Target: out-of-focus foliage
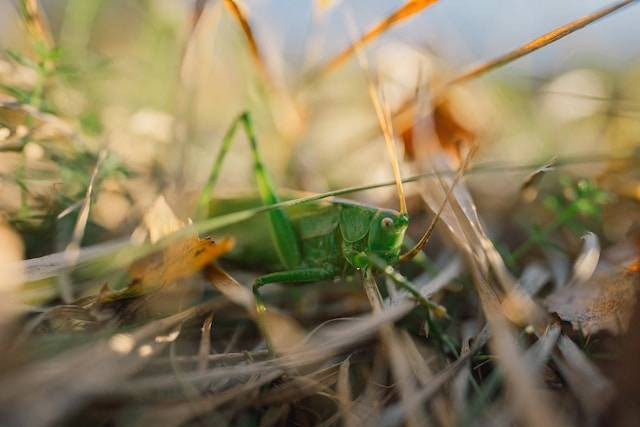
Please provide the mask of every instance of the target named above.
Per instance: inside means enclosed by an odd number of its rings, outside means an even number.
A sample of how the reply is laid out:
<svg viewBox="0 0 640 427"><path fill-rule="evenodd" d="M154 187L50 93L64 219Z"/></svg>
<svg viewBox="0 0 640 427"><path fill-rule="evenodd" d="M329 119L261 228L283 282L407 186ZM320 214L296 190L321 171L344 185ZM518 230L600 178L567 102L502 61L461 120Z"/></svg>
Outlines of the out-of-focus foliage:
<svg viewBox="0 0 640 427"><path fill-rule="evenodd" d="M448 1L385 1L385 13L370 17L373 3L318 1L283 6L259 1L87 0L46 1L18 0L0 5L0 265L0 342L7 351L0 365L0 418L14 425L92 424L251 425L305 424L457 425L488 424L575 425L632 419L637 413L617 408L615 390L634 390L610 368L621 358L619 340L638 338L633 327L639 260L634 224L639 221L640 64L633 58L608 62L589 26L530 55L517 46L544 46L558 28L576 30L586 17L559 19L535 35L497 34L500 47L507 39L512 49L474 57L480 64L458 67L463 58L449 28L433 36L460 8ZM255 119L257 143L277 186L319 192L392 180L379 119L396 142L403 176L431 173L405 186L411 223L406 246L419 239L442 206L434 237L412 263L395 267L445 314L416 305L413 297L377 276L380 270L341 275L334 280L291 287L265 286L266 310L257 310L250 284L262 271L229 260L234 235L194 236L190 220L220 141L233 118L246 109ZM251 151L240 142L231 147L215 190L238 205L248 207L255 184ZM577 39L593 45L593 56L571 56L557 64L538 64L539 55ZM397 187L392 185L342 195L375 206L398 209ZM623 22L633 5L603 19ZM468 170L458 180L455 169L469 160ZM424 26L423 16L433 17L439 25ZM255 235L248 222L235 225Z"/></svg>

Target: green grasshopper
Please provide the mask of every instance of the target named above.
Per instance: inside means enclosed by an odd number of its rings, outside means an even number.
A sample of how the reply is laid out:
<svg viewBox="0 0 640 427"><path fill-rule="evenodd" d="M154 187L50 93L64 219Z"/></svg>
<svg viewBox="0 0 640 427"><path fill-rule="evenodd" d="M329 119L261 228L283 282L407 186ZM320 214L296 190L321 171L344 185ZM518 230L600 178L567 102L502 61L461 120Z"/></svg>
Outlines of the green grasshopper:
<svg viewBox="0 0 640 427"><path fill-rule="evenodd" d="M272 283L295 284L329 280L358 270L367 272L380 271L400 287L406 290L420 303L438 315L446 315L443 307L428 300L403 276L392 267L402 260L410 260L428 240L425 236L415 247L404 255L400 254L409 221L407 212L368 206L343 199L333 198L294 206L284 209L277 207L268 211L268 225L264 215L251 218L239 224L227 227L226 232L234 236L237 242L236 247L229 257L235 260L262 266L275 272L259 276L254 282L252 288L259 312L265 310L259 290L262 286ZM198 216L213 217L261 205L273 205L281 202L260 154L250 114L244 111L232 124L224 137L209 178L198 201ZM244 128L252 153L259 198L217 199L210 197L237 129L240 124Z"/></svg>

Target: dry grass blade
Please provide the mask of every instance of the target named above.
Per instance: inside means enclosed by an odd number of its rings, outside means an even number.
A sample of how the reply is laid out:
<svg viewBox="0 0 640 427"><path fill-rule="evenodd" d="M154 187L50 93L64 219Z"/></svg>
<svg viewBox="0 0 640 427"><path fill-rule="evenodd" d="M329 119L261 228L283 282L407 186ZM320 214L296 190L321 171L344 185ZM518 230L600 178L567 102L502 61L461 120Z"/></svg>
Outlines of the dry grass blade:
<svg viewBox="0 0 640 427"><path fill-rule="evenodd" d="M405 4L394 11L384 19L376 24L368 31L358 39L330 60L321 70L320 74L328 73L343 63L359 49L379 36L393 26L409 18L437 2L437 0L408 0Z"/></svg>
<svg viewBox="0 0 640 427"><path fill-rule="evenodd" d="M200 371L204 371L208 369L209 359L208 357L211 351L211 332L213 320L213 314L210 314L205 320L202 327L201 338L198 356L198 368Z"/></svg>
<svg viewBox="0 0 640 427"><path fill-rule="evenodd" d="M530 263L524 268L519 280L519 287L526 293L531 296L535 296L544 286L548 282L551 277L551 274L548 269L544 267L539 263Z"/></svg>
<svg viewBox="0 0 640 427"><path fill-rule="evenodd" d="M78 252L88 220L92 196L93 194L95 182L102 163L107 155L107 150L102 150L99 154L96 164L90 178L87 188L73 232L71 241L67 246L65 250L68 254L72 254L73 258L77 258Z"/></svg>
<svg viewBox="0 0 640 427"><path fill-rule="evenodd" d="M476 288L482 297L497 301L504 296L501 305L501 312L507 316L511 322L523 325L533 325L541 332L546 326L545 314L531 298L517 286L516 282L492 242L487 236L478 214L477 209L469 191L464 186L460 186L453 192L449 191L451 183L445 183L445 177L438 175L440 186L439 192L445 194L445 198L449 201L449 208L443 215L443 219L456 238L456 243L466 252L470 262L474 263L479 275ZM435 203L432 189L423 188L423 197L432 210ZM495 276L498 286L492 286L493 282L489 280L491 271ZM433 155L437 160L439 153L434 150ZM439 156L444 161L445 157Z"/></svg>
<svg viewBox="0 0 640 427"><path fill-rule="evenodd" d="M461 354L459 358L451 364L436 374L426 387L420 390L413 396L412 396L407 404L408 407L414 407L422 404L428 401L434 397L448 381L452 379L459 370L464 367L469 358L473 355L485 345L489 337L488 327L485 327L478 335L470 349L465 353ZM400 424L405 410L404 406L399 402L387 408L383 415L380 424L386 426L395 426Z"/></svg>
<svg viewBox="0 0 640 427"><path fill-rule="evenodd" d="M408 361L419 383L420 387L425 387L430 383L434 376L427 361L423 357L418 348L415 341L405 329L399 333ZM437 396L433 400L430 411L437 420L439 425L445 426L449 425L453 425L453 420L451 416L451 410L446 399Z"/></svg>
<svg viewBox="0 0 640 427"><path fill-rule="evenodd" d="M197 53L198 47L196 46L200 37L204 27L210 30L213 27L217 27L221 8L216 5L212 5L208 0L196 0L191 11L190 22L187 38L181 53L180 70L180 77L179 81L180 85L193 91L195 84L194 74L200 58Z"/></svg>
<svg viewBox="0 0 640 427"><path fill-rule="evenodd" d="M250 24L246 13L238 3L236 0L224 0L224 4L240 25L248 43L251 56L261 73L266 79L267 82L271 82L267 68L260 53L258 45Z"/></svg>
<svg viewBox="0 0 640 427"><path fill-rule="evenodd" d="M194 3L190 19L191 19L191 25L189 31L191 35L196 28L205 9L205 7L209 0L196 0Z"/></svg>
<svg viewBox="0 0 640 427"><path fill-rule="evenodd" d="M123 333L66 351L57 356L28 366L3 377L0 389L0 417L9 425L20 425L41 426L52 425L62 417L76 409L98 394L120 387L121 382L144 366L152 355L161 350L171 339L160 335L186 320L222 308L227 302L223 300L212 300L165 318L151 322L129 333Z"/></svg>
<svg viewBox="0 0 640 427"><path fill-rule="evenodd" d="M386 351L392 373L399 391L400 397L400 405L404 407L405 421L407 426L417 426L426 425L426 414L421 406L414 406L410 405L411 399L417 393L417 385L411 367L405 345L402 341L397 331L390 325L383 325L380 331L380 337Z"/></svg>
<svg viewBox="0 0 640 427"><path fill-rule="evenodd" d="M183 425L192 419L212 411L218 407L231 401L238 399L246 399L247 396L278 378L282 374L279 372L272 372L257 378L253 378L239 385L219 393L193 398L185 402L174 403L170 405L164 404L155 406L146 411L143 419L139 421L138 425Z"/></svg>
<svg viewBox="0 0 640 427"><path fill-rule="evenodd" d="M441 290L455 279L463 270L462 260L458 257L454 257L435 277L431 278L430 275L418 276L414 281L421 294L426 298L430 297ZM424 280L424 276L427 276L428 280Z"/></svg>
<svg viewBox="0 0 640 427"><path fill-rule="evenodd" d="M379 336L389 362L391 372L399 389L401 404L404 405L408 404L409 400L415 393L415 382L407 356L403 349L404 346L400 339L399 335L391 324L386 323L381 325L379 331ZM383 308L383 301L374 277L370 270L367 270L363 285L371 304L374 313L382 314ZM407 425L412 426L425 425L426 420L424 410L417 406L405 406L404 411L406 416L405 421Z"/></svg>
<svg viewBox="0 0 640 427"><path fill-rule="evenodd" d="M376 112L377 117L383 133L385 144L391 165L396 185L401 213L407 213L407 209L402 180L397 153L394 142L392 124L388 113L388 109L384 107L376 89L370 81L369 88L369 93Z"/></svg>
<svg viewBox="0 0 640 427"><path fill-rule="evenodd" d="M21 263L20 267L23 268L26 276L26 282L32 282L53 277L64 272L64 271L72 266L66 259L64 251L26 260ZM112 255L118 251L130 246L130 239L122 239L80 248L77 259L77 263L81 263L104 256L108 256Z"/></svg>
<svg viewBox="0 0 640 427"><path fill-rule="evenodd" d="M515 49L486 62L472 67L467 70L462 72L447 82L436 94L435 98L438 98L444 91L445 87L465 82L472 80L522 57L534 51L544 47L616 11L637 1L638 0L624 0L563 25ZM400 107L393 115L393 120L398 132L403 133L410 129L414 122L416 110L415 100L410 100Z"/></svg>
<svg viewBox="0 0 640 427"><path fill-rule="evenodd" d="M294 351L299 351L304 347L305 339L304 329L292 318L271 308L261 312L256 311L256 302L252 293L245 287L240 284L227 273L216 265L207 268L206 275L211 284L231 301L243 307L254 321L259 325L272 349L279 354L289 354Z"/></svg>
<svg viewBox="0 0 640 427"><path fill-rule="evenodd" d="M64 260L66 265L72 265L76 263L78 258L81 243L89 217L92 196L96 179L102 163L107 155L107 151L103 150L99 153L98 158L90 179L73 231L71 242L66 247L64 251ZM59 278L58 282L62 299L66 303L70 303L73 299L73 292L70 279L67 274L62 274Z"/></svg>
<svg viewBox="0 0 640 427"><path fill-rule="evenodd" d="M558 347L560 354L554 354L553 359L555 363L575 395L581 403L583 408L587 414L594 417L601 413L613 397L614 391L611 383L588 358L576 344L569 338L563 335L559 339Z"/></svg>
<svg viewBox="0 0 640 427"><path fill-rule="evenodd" d="M388 367L379 348L373 357L373 362L370 373L363 391L354 403L353 408L354 413L364 426L379 422L380 409L383 405L384 395L384 389L383 385L387 374Z"/></svg>
<svg viewBox="0 0 640 427"><path fill-rule="evenodd" d="M49 48L53 46L53 40L49 28L38 4L38 0L20 0L20 6L26 28L33 38L35 40L42 43Z"/></svg>
<svg viewBox="0 0 640 427"><path fill-rule="evenodd" d="M456 241L466 254L474 282L484 313L492 332L492 347L503 369L515 412L520 421L527 425L563 425L564 421L557 416L539 391L537 378L529 365L523 361L522 354L514 337L506 316L512 321L541 325L540 311L528 295L518 291L514 281L492 243L486 236L471 195L466 188L461 186L453 194L447 191L451 183L445 183L444 177L438 176L440 187L437 192L449 200L448 211L443 217L450 229L456 236ZM431 195L425 194L425 201L433 208L436 203L432 188ZM430 150L431 154L430 159L437 160L438 156L445 161L441 154L435 148ZM491 286L494 277L498 280L499 286ZM426 185L422 192L428 192ZM501 296L507 296L502 303Z"/></svg>
<svg viewBox="0 0 640 427"><path fill-rule="evenodd" d="M269 393L259 396L252 404L259 406L286 403L291 401L315 394L321 394L334 400L336 399L335 395L331 387L335 386L338 379L340 364L330 364L329 366L320 369L306 375L301 375L293 376L290 380L283 384L275 387Z"/></svg>
<svg viewBox="0 0 640 427"><path fill-rule="evenodd" d="M226 366L217 368L213 368L203 373L198 372L186 373L182 379L189 382L201 383L217 379L235 378L267 373L276 370L283 373L287 370L296 369L315 364L326 360L332 356L351 348L379 332L382 327L403 317L415 306L411 303L403 303L370 315L364 316L353 321L346 325L328 327L320 331L309 340L310 344L279 358L245 365ZM134 393L143 393L152 390L169 389L179 385L174 375L162 375L133 381L125 385L126 391Z"/></svg>
<svg viewBox="0 0 640 427"><path fill-rule="evenodd" d="M465 413L469 410L468 394L472 385L473 374L471 369L472 367L470 361L466 361L452 381L451 388L451 400L450 405L455 412L460 414ZM477 322L473 320L462 323L461 329L461 347L460 354L463 355L469 352L472 342L473 337L477 334Z"/></svg>
<svg viewBox="0 0 640 427"><path fill-rule="evenodd" d="M357 425L355 421L352 409L352 395L349 377L350 362L348 358L340 365L338 376L337 389L337 395L340 406L340 410L343 422L346 427L352 427Z"/></svg>
<svg viewBox="0 0 640 427"><path fill-rule="evenodd" d="M527 351L527 357L534 371L539 371L545 364L551 356L553 351L555 348L560 337L561 330L559 325L553 324L539 338L537 342Z"/></svg>
<svg viewBox="0 0 640 427"><path fill-rule="evenodd" d="M422 249L426 245L430 238L440 217L444 210L458 182L466 170L471 160L477 149L477 146L473 146L465 158L449 187L446 191L445 196L440 205L435 213L434 217L423 235L414 247L406 253L401 255L400 260L402 262L408 261L415 257Z"/></svg>
<svg viewBox="0 0 640 427"><path fill-rule="evenodd" d="M539 382L532 367L527 362L518 346L517 342L499 306L482 296L483 292L480 292L483 309L492 331L492 338L491 346L498 359L505 376L505 380L509 391L507 395L512 403L512 410L515 416L526 425L533 426L546 426L550 425L559 426L567 424L562 418L558 412L554 411L542 393ZM482 279L476 276L477 286L482 286Z"/></svg>
<svg viewBox="0 0 640 427"><path fill-rule="evenodd" d="M451 80L448 84L456 84L476 78L492 70L500 67L532 52L548 45L612 13L623 7L624 7L638 0L624 0L582 17L559 27L511 51L486 62L473 67L461 73Z"/></svg>
<svg viewBox="0 0 640 427"><path fill-rule="evenodd" d="M374 81L369 75L369 66L365 55L360 46L355 43L354 51L357 55L360 66L367 76L367 81L368 93L375 110L377 120L383 135L389 161L391 165L394 178L395 179L401 213L407 213L407 208L398 158L394 140L394 134L393 127L388 106L383 101L380 96L379 89Z"/></svg>

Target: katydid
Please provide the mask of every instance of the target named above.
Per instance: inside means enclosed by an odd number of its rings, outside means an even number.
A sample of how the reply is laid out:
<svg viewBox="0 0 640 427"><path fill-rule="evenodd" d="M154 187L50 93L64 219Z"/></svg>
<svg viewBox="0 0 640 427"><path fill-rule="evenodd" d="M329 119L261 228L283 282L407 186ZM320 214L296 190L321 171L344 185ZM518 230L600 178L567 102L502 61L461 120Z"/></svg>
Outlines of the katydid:
<svg viewBox="0 0 640 427"><path fill-rule="evenodd" d="M416 288L392 267L402 258L400 252L409 221L408 213L374 207L342 199L334 198L295 206L285 209L277 208L267 211L267 217L260 215L226 230L236 237L238 244L230 256L235 259L260 265L275 271L258 277L254 282L252 288L259 311L265 310L259 289L269 283L296 284L328 280L359 270L364 271L370 270L380 271L400 287L406 290L420 303L440 316L446 314L444 308L422 296ZM215 216L256 206L256 204L269 205L277 204L280 200L259 151L250 113L244 112L234 121L224 137L207 183L201 194L198 204L199 215ZM229 199L214 199L211 194L220 172L226 155L239 125L244 128L252 153L259 198ZM427 239L423 238L414 249L405 254L407 260L424 245ZM268 217L268 225L263 222Z"/></svg>

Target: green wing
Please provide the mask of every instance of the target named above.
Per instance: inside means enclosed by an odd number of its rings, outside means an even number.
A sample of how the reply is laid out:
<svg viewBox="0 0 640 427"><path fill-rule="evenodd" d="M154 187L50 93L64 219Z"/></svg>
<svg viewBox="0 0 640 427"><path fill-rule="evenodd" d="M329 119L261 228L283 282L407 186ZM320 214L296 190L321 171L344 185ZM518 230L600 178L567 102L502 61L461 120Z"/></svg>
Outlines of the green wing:
<svg viewBox="0 0 640 427"><path fill-rule="evenodd" d="M272 271L282 269L269 229L269 217L265 214L261 214L247 220L216 231L213 237L232 236L236 241L235 249L223 257L229 260L252 269L261 268ZM333 232L337 228L339 219L338 210L330 201L317 201L293 206L285 209L301 239L309 239ZM209 217L221 215L257 207L263 205L256 192L238 197L222 197L211 199L209 206ZM290 200L302 197L309 194L291 191L284 191L278 195L283 200Z"/></svg>
<svg viewBox="0 0 640 427"><path fill-rule="evenodd" d="M373 218L375 211L366 206L356 204L346 203L341 203L340 216L340 229L343 239L347 242L352 243L363 239L368 233L370 224Z"/></svg>

